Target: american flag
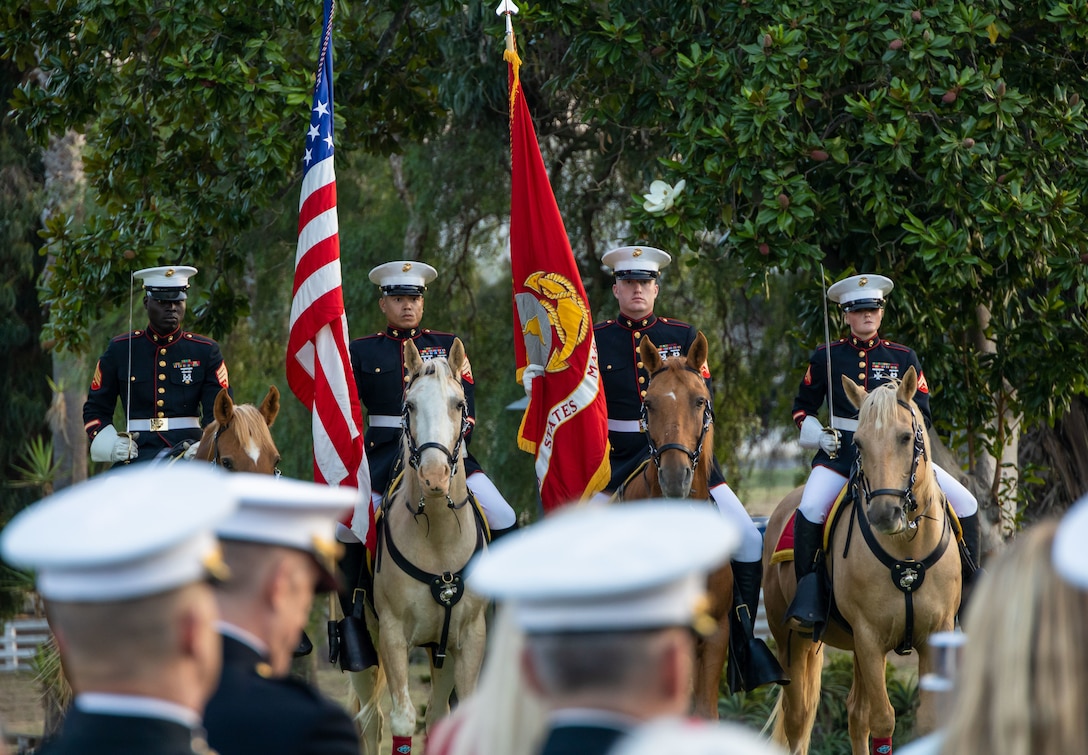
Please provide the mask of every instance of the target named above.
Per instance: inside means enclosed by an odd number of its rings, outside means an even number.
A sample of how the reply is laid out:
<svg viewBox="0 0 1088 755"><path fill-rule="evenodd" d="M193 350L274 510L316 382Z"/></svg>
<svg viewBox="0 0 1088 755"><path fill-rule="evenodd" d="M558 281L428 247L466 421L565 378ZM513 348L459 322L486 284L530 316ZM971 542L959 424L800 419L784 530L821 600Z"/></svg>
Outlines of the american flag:
<svg viewBox="0 0 1088 755"><path fill-rule="evenodd" d="M370 480L363 447L361 410L348 355L348 330L342 288L334 164L332 61L332 0L325 0L320 62L317 70L310 126L305 138L304 169L300 201L297 250L286 369L289 386L298 399L312 411L315 481L335 485L358 487L369 511Z"/></svg>

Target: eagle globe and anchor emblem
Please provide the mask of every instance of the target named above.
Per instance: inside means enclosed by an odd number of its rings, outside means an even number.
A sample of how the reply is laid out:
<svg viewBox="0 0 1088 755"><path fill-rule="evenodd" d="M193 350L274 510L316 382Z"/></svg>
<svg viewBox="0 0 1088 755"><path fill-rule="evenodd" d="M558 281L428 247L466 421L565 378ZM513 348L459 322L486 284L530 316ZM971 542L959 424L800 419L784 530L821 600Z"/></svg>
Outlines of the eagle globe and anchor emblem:
<svg viewBox="0 0 1088 755"><path fill-rule="evenodd" d="M525 345L528 364L543 365L546 373L562 372L570 366L568 361L576 348L585 340L590 328L590 313L577 289L569 279L559 274L537 271L528 276L523 285L532 292L520 292L514 296ZM553 351L553 333L560 343Z"/></svg>

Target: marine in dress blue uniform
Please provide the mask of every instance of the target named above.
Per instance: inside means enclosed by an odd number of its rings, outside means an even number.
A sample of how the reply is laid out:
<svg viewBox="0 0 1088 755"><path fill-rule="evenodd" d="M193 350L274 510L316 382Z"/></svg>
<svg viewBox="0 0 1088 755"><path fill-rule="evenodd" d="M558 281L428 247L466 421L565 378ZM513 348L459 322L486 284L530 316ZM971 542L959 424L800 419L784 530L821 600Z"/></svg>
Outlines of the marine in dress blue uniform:
<svg viewBox="0 0 1088 755"><path fill-rule="evenodd" d="M196 274L196 268L179 266L144 269L133 274L145 284L144 306L149 316L148 327L115 337L97 362L83 411L85 428L91 443L91 458L96 461L143 462L152 460L185 442L194 450L202 435L202 427L212 420L215 399L222 388L230 390L227 368L219 346L214 340L182 329L189 278ZM112 423L118 399L125 409L128 420L126 431L119 433Z"/></svg>
<svg viewBox="0 0 1088 755"><path fill-rule="evenodd" d="M140 466L100 475L67 488L23 510L0 532L0 553L8 563L35 570L38 589L60 643L66 672L78 692L60 730L37 751L46 755L203 755L209 752L200 714L211 694L221 659L215 628L215 600L207 579L225 577L213 528L238 505L222 472L208 465Z"/></svg>
<svg viewBox="0 0 1088 755"><path fill-rule="evenodd" d="M400 457L402 436L401 423L404 396L408 375L403 359L403 343L411 339L424 359L447 358L455 338L455 334L422 328L423 298L427 285L437 277L437 271L432 266L413 261L396 261L377 266L370 273L370 278L382 291L381 308L389 323L385 331L354 340L349 345L349 353L360 400L367 412L367 427L364 440L376 505L393 475L394 462ZM469 428L465 438L465 469L468 486L479 502L494 536L504 534L516 526L516 514L482 469L479 463L468 449L475 424L474 381L467 355L461 378L466 398Z"/></svg>
<svg viewBox="0 0 1088 755"><path fill-rule="evenodd" d="M827 604L816 569L817 558L822 550L824 522L833 502L847 480L859 454L852 438L857 427L858 411L849 400L841 384L844 376L869 391L887 382L901 379L912 366L918 375L918 388L914 398L928 429L932 427L928 387L919 358L911 348L883 338L878 334L884 311L885 297L895 285L888 277L872 274L861 274L842 279L828 288L827 297L840 306L851 332L832 344L823 344L814 351L793 403L793 418L800 431L800 446L816 451L794 523L794 561L798 587L786 616L799 630L813 630L813 640L819 640L820 626L827 614ZM971 493L946 471L934 464L938 482L961 521L965 542L976 558L979 551L980 531L977 516L977 501ZM817 416L828 397L829 384L834 411L829 428L823 426Z"/></svg>
<svg viewBox="0 0 1088 755"><path fill-rule="evenodd" d="M239 509L216 527L232 580L217 587L224 663L218 686L206 708L204 719L209 744L221 755L357 755L360 747L354 725L342 706L327 699L314 686L288 676L294 647L310 616L315 589L325 592L337 587L335 558L339 550L334 538L337 519L355 506L358 491L258 474L237 473L228 480L239 499Z"/></svg>
<svg viewBox="0 0 1088 755"><path fill-rule="evenodd" d="M694 634L714 623L705 613L706 574L728 561L741 539L736 526L709 507L677 507L673 501L632 501L621 506L595 505L573 507L539 522L477 555L466 573L466 585L475 592L497 601L513 620L499 623L499 633L491 642L496 647L524 644L521 667L532 670L522 680L508 674L503 680L529 686L550 711L541 754L603 755L644 721L687 713L691 704ZM524 692L520 689L487 689L493 697L476 706L485 715L501 718ZM680 741L673 750L684 751Z"/></svg>
<svg viewBox="0 0 1088 755"><path fill-rule="evenodd" d="M624 246L603 254L602 261L614 270L613 293L620 305L619 317L593 326L607 405L612 476L603 498L619 487L650 454L648 444L639 422L646 386L651 377L641 361L638 350L641 339L648 338L658 348L663 359L686 355L698 333L696 328L682 321L657 316L653 310L659 288L658 279L661 270L671 262L671 255L662 250L645 246ZM768 683L785 681L787 677L765 643L753 634L753 618L756 614L762 579L762 536L739 499L727 484L716 459L712 462L709 483L710 494L721 514L733 520L742 534L742 542L733 562L735 603L730 675L735 690L749 690ZM700 369L709 391L713 396L710 369L705 363Z"/></svg>

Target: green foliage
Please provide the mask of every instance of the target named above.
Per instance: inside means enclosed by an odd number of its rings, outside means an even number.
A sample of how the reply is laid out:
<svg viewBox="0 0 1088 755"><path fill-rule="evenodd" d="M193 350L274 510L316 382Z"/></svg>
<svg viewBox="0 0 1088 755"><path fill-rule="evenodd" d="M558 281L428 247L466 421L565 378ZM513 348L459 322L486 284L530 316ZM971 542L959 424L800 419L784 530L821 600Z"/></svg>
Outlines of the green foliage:
<svg viewBox="0 0 1088 755"><path fill-rule="evenodd" d="M44 297L53 310L45 333L62 347L83 348L87 324L108 304L116 305L128 293L130 272L148 265L185 262L203 270L208 300L202 312L203 331L222 337L248 309L248 301L234 293L245 269L240 238L297 172L317 56L322 4L301 5L274 0L243 4L211 4L193 0L165 5L139 0L81 6L36 0L0 15L0 46L21 70L41 69L15 91L10 104L23 125L39 143L70 128L86 133L85 170L98 210L80 224L60 213L47 221L44 235L49 251L58 257ZM421 8L367 3L343 9L337 21L337 71L352 72L337 101L338 144L349 149L356 143L377 151L390 151L438 122L434 87L419 64L433 52L444 7L439 2Z"/></svg>
<svg viewBox="0 0 1088 755"><path fill-rule="evenodd" d="M611 316L615 305L598 255L614 242L641 241L669 249L679 258L664 280L660 311L692 322L710 335L718 417L716 445L734 483L746 474L733 450L746 438L788 422L788 406L809 351L822 336L821 263L830 279L868 268L895 279L884 335L916 347L926 368L939 432L953 442L979 449L1008 429L993 419L1022 411L1025 426L1053 422L1088 386L1088 229L1082 204L1088 178L1083 90L1088 22L1078 5L1049 0L1036 4L817 0L806 3L547 0L523 7L516 21L524 87L556 196L596 317ZM86 346L88 325L126 299L132 269L180 261L202 269L187 326L223 340L239 401L258 401L282 369L295 231L298 160L316 57L320 6L261 0L240 7L190 0L164 7L146 0L77 5L30 0L0 14L0 49L15 71L32 71L9 98L16 120L39 144L71 127L85 133L90 209L85 219L56 215L46 222L44 250L57 260L42 294L49 311L43 339L74 350ZM514 399L504 245L508 190L506 75L500 55L502 25L490 3L431 0L418 4L338 3L335 36L338 170L344 285L352 335L382 327L367 270L397 256L426 259L443 274L428 299L426 324L465 334L484 405L474 450L491 470L513 454L503 403ZM274 434L302 457L295 476L308 476L309 417L289 398ZM652 215L641 208L641 196L653 179L687 183L671 208Z"/></svg>
<svg viewBox="0 0 1088 755"><path fill-rule="evenodd" d="M26 439L39 438L47 431L45 420L50 398L47 376L51 373L49 362L37 343L45 314L37 302L36 281L45 261L36 255L40 243L36 236L42 195L43 171L40 152L30 143L21 129L6 119L0 122L0 267L3 271L0 287L0 382L5 388L0 394L0 525L34 498L34 490L10 488L8 484L21 476L12 466L20 459ZM0 61L0 99L7 99L18 81L18 72L8 63Z"/></svg>
<svg viewBox="0 0 1088 755"><path fill-rule="evenodd" d="M918 8L914 2L858 3L824 0L800 4L753 2L650 8L640 15L615 4L581 9L588 31L572 41L572 48L600 64L565 81L583 98L605 89L624 96L592 99L591 116L646 130L660 141L661 165L669 182L684 179L688 187L672 209L654 216L632 208L633 231L706 258L729 256L744 268L750 290L780 272L810 273L822 262L833 276L871 268L890 275L898 285L891 304L896 337L918 349L939 402L939 430L966 427L980 436L1006 405L1032 422L1054 417L1087 388L1085 380L1088 229L1081 199L1088 184L1084 106L1076 90L1085 83L1084 36L1069 5L1055 2L1013 6L998 2L965 4L944 0ZM997 344L995 355L983 355L976 349L981 305L993 315L983 333ZM808 332L814 333L820 288L810 284L803 306ZM1033 379L1041 357L1055 370L1045 382ZM626 50L622 65L614 65L616 49ZM723 249L707 241L729 235Z"/></svg>

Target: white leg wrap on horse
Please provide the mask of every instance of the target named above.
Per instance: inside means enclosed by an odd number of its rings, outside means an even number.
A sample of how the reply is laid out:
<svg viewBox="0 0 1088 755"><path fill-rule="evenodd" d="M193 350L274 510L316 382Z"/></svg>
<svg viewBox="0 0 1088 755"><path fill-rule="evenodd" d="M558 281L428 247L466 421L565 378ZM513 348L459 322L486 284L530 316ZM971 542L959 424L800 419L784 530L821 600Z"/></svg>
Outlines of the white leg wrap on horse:
<svg viewBox="0 0 1088 755"><path fill-rule="evenodd" d="M802 497L798 509L808 521L814 524L820 524L824 522L836 497L846 482L845 477L826 467L816 466L812 470L804 486Z"/></svg>
<svg viewBox="0 0 1088 755"><path fill-rule="evenodd" d="M727 484L723 483L714 487L709 491L721 514L736 525L741 534L741 541L737 551L733 556L733 560L745 562L759 561L762 557L763 541L761 533L740 500Z"/></svg>
<svg viewBox="0 0 1088 755"><path fill-rule="evenodd" d="M978 511L978 501L970 491L948 472L936 464L933 464L937 482L946 496L957 516L961 518L973 515Z"/></svg>
<svg viewBox="0 0 1088 755"><path fill-rule="evenodd" d="M490 479L482 472L477 472L467 476L467 485L478 501L483 511L491 530L505 529L514 525L517 517L515 512Z"/></svg>

